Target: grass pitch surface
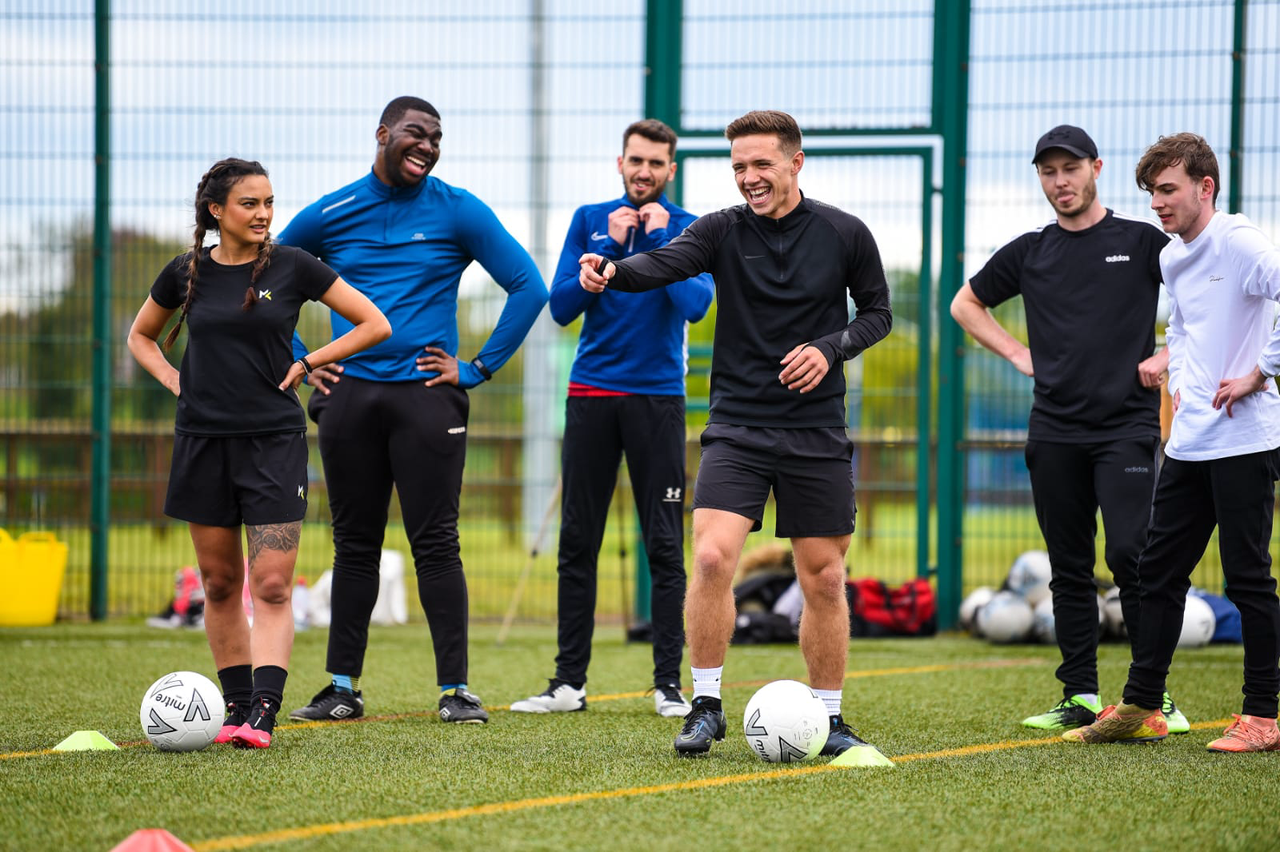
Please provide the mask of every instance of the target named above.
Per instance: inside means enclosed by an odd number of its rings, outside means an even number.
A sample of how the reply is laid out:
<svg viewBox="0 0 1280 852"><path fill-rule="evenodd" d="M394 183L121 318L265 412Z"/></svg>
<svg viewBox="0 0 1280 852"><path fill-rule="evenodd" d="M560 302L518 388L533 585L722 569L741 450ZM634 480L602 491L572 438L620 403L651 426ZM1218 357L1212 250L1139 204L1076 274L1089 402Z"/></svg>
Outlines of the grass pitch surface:
<svg viewBox="0 0 1280 852"><path fill-rule="evenodd" d="M496 626L473 630L471 687L492 711L490 725L453 726L438 721L430 640L424 625L373 629L363 685L368 719L336 724L282 722L271 750L246 752L218 746L190 754L159 753L142 738L137 710L143 691L159 674L186 668L214 676L203 634L113 623L0 631L4 669L0 759L0 849L109 849L138 828L163 827L198 850L243 849L649 850L682 846L701 849L1126 849L1276 849L1280 826L1276 805L1280 755L1210 755L1203 748L1239 709L1241 648L1223 645L1178 653L1169 685L1194 730L1152 746L1077 746L1020 726L1018 721L1057 702L1056 648L993 645L957 636L920 640L857 640L851 648L843 709L856 730L896 762L892 769L832 769L821 760L792 766L766 765L750 752L741 733L741 712L757 685L777 678L807 679L796 647L732 647L725 673L729 736L704 759L678 759L670 746L680 720L658 718L647 695L651 662L648 646L624 644L618 626L598 626L585 713L531 716L507 712L508 703L541 690L553 670L554 628L518 626L502 648L494 645ZM324 684L325 632L312 630L298 635L284 708L301 706ZM1099 654L1104 703L1116 700L1128 666L1127 646L1103 645ZM47 750L75 730L96 729L123 747L115 752L54 753Z"/></svg>

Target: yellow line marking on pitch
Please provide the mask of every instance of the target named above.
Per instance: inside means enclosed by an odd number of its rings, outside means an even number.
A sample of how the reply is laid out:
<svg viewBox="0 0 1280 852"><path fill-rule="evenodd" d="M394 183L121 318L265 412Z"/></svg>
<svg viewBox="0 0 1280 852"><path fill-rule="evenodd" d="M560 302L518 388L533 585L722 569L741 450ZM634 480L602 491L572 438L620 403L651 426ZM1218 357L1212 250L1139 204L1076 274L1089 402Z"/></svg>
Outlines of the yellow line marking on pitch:
<svg viewBox="0 0 1280 852"><path fill-rule="evenodd" d="M1041 659L1025 658L1020 659L993 660L964 663L939 664L854 671L846 673L845 680L910 674L920 674L950 671L1044 665L1048 661ZM311 721L291 722L277 726L277 730L297 730L321 727L331 728L339 724L349 724L390 721L408 718L436 716L434 709L364 717L346 722L324 721ZM592 697L592 703L598 703L639 698L648 695L650 691L636 691L610 694ZM0 753L0 760L62 754L50 749ZM763 686L768 680L727 683L722 688L742 688ZM121 749L147 745L146 740L115 743ZM509 710L510 705L489 705L488 710Z"/></svg>
<svg viewBox="0 0 1280 852"><path fill-rule="evenodd" d="M646 786L493 803L471 807L379 818L318 824L251 835L228 836L189 843L195 852L216 852L384 828L420 825L544 808L661 794L671 792L704 789L765 780L797 777L832 771L852 771L845 767L823 764ZM1067 745L1058 736L972 745L924 753L909 754L889 758L896 764L925 760L937 760L1053 744ZM1229 719L1191 724L1193 730L1222 727Z"/></svg>

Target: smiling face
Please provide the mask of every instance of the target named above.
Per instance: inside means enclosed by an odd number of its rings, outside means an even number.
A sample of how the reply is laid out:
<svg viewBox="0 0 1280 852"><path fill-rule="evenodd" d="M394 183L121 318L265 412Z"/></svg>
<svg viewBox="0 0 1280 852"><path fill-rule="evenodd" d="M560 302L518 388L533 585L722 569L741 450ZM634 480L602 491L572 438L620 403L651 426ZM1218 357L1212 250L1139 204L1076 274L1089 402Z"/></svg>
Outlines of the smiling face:
<svg viewBox="0 0 1280 852"><path fill-rule="evenodd" d="M217 219L222 244L230 249L242 246L257 246L266 241L274 215L274 201L272 185L265 175L248 175L235 182L229 190L224 204L209 204L209 210Z"/></svg>
<svg viewBox="0 0 1280 852"><path fill-rule="evenodd" d="M1035 164L1046 197L1060 218L1071 219L1088 213L1097 201L1096 180L1102 168L1102 159L1080 158L1060 148L1053 148L1043 153Z"/></svg>
<svg viewBox="0 0 1280 852"><path fill-rule="evenodd" d="M759 215L777 219L785 216L798 206L801 197L798 185L798 174L803 164L804 154L799 150L789 155L784 152L776 134L753 134L736 137L731 144L731 161L737 186L753 212Z"/></svg>
<svg viewBox="0 0 1280 852"><path fill-rule="evenodd" d="M1190 242L1201 233L1214 214L1214 183L1212 178L1207 176L1196 180L1189 175L1183 163L1179 162L1162 170L1151 183L1151 207L1160 219L1163 229L1168 233L1179 235L1185 241Z"/></svg>
<svg viewBox="0 0 1280 852"><path fill-rule="evenodd" d="M669 144L649 139L634 132L626 141L623 154L618 159L618 169L623 178L624 187L628 200L637 207L652 202L662 195L669 180L675 175L677 165L673 162Z"/></svg>
<svg viewBox="0 0 1280 852"><path fill-rule="evenodd" d="M439 158L442 135L440 120L427 112L410 109L392 126L380 125L376 135L379 145L373 168L376 176L385 184L395 187L403 187L416 185L429 174Z"/></svg>

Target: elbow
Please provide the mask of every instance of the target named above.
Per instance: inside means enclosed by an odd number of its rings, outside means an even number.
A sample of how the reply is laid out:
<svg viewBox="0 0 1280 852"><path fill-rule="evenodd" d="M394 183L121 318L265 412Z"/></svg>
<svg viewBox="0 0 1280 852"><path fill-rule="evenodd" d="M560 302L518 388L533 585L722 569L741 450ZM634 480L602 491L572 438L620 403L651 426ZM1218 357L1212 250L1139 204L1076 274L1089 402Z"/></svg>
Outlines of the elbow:
<svg viewBox="0 0 1280 852"><path fill-rule="evenodd" d="M389 321L383 314L378 317L380 318L372 322L372 340L370 345L375 345L389 339L392 333L392 327Z"/></svg>

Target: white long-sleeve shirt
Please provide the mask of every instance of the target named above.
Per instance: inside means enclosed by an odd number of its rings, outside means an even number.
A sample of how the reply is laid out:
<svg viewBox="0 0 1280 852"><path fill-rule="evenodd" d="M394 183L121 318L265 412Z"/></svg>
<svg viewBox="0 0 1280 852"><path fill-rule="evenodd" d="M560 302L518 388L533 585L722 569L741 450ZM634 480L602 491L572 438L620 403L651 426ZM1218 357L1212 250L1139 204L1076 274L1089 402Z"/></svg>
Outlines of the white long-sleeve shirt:
<svg viewBox="0 0 1280 852"><path fill-rule="evenodd" d="M1280 300L1280 249L1243 215L1217 212L1202 232L1189 242L1174 238L1161 252L1160 265L1172 307L1166 336L1170 353L1169 393L1180 393L1180 405L1174 416L1166 450L1167 456L1184 461L1202 461L1265 451L1280 446L1280 398L1273 378L1260 391L1234 403L1230 419L1224 406L1215 411L1211 403L1221 381L1247 375L1256 365L1266 377L1280 373L1280 331L1275 324L1275 302Z"/></svg>

